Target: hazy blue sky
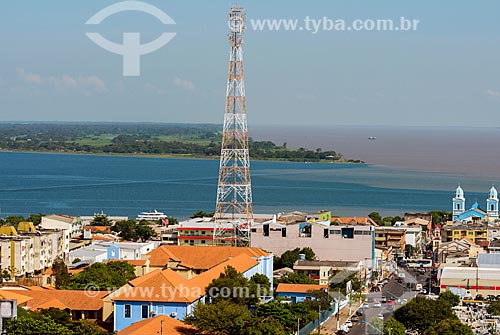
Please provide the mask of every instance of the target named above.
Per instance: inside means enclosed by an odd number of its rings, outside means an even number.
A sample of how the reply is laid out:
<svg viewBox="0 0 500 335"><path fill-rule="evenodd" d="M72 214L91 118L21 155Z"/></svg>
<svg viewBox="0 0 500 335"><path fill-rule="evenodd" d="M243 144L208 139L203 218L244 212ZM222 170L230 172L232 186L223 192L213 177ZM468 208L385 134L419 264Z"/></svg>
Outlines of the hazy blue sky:
<svg viewBox="0 0 500 335"><path fill-rule="evenodd" d="M245 63L249 124L323 125L361 124L396 125L447 125L500 126L500 1L447 0L381 1L326 0L322 1L256 0L239 2L245 7L247 19L270 18L302 19L307 16L316 19L326 16L332 19L398 19L402 16L421 20L418 32L357 32L257 31L248 28L245 34ZM114 15L97 27L85 26L85 21L102 8L117 1L78 0L16 1L3 2L0 15L0 121L16 120L101 121L222 122L228 54L226 17L231 1L183 0L147 1L169 14L176 22L176 26L165 26L147 14L132 12ZM122 77L122 58L98 47L85 36L85 31L97 31L110 40L121 41L122 32L141 32L144 41L153 40L166 30L177 33L176 37L162 49L142 57L142 74L139 78Z"/></svg>

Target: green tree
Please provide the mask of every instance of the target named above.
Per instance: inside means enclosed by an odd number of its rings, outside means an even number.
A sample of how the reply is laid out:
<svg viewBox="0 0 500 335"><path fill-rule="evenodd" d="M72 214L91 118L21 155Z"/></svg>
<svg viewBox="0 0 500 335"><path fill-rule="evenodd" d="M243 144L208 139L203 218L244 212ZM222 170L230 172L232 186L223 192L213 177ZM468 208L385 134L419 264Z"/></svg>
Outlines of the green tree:
<svg viewBox="0 0 500 335"><path fill-rule="evenodd" d="M222 274L211 282L206 289L211 300L216 303L222 300L227 300L232 303L244 306L255 304L258 302L258 297L254 294L257 292L251 292L251 288L256 288L256 286L250 284L249 280L229 265ZM230 293L228 297L226 292Z"/></svg>
<svg viewBox="0 0 500 335"><path fill-rule="evenodd" d="M118 233L121 238L125 240L130 240L135 242L139 240L145 241L150 239L152 237L156 236L156 234L152 228L145 221L141 221L137 223L135 220L127 220L123 221L120 221L111 227L111 230Z"/></svg>
<svg viewBox="0 0 500 335"><path fill-rule="evenodd" d="M278 269L286 267L293 268L294 263L300 258L300 254L304 254L306 260L312 261L316 260L316 256L311 247L306 247L302 249L296 248L292 250L285 251L280 257L274 257L274 269Z"/></svg>
<svg viewBox="0 0 500 335"><path fill-rule="evenodd" d="M496 315L500 315L500 300L496 300L489 303L486 309L489 314Z"/></svg>
<svg viewBox="0 0 500 335"><path fill-rule="evenodd" d="M367 216L370 218L379 225L382 226L384 225L384 222L381 216L378 212L372 212Z"/></svg>
<svg viewBox="0 0 500 335"><path fill-rule="evenodd" d="M81 272L71 277L70 283L66 288L78 290L88 289L90 285L95 289L100 290L109 290L114 288L118 288L126 284L130 280L135 279L135 268L126 262L116 261L117 262L101 263L95 263L85 269Z"/></svg>
<svg viewBox="0 0 500 335"><path fill-rule="evenodd" d="M366 334L373 335L381 335L383 332L383 321L377 316L375 316L371 318L366 327Z"/></svg>
<svg viewBox="0 0 500 335"><path fill-rule="evenodd" d="M143 222L140 222L136 227L136 235L137 239L139 239L144 242L149 240L153 237L157 235L155 232L150 226Z"/></svg>
<svg viewBox="0 0 500 335"><path fill-rule="evenodd" d="M39 213L37 214L31 214L28 219L28 222L32 222L35 226L40 224L43 216L43 214Z"/></svg>
<svg viewBox="0 0 500 335"><path fill-rule="evenodd" d="M61 309L50 307L52 308L38 310L36 313L31 313L30 316L39 319L43 321L45 318L49 318L58 324L67 327L71 327L72 323L73 324L71 316L66 310L59 310Z"/></svg>
<svg viewBox="0 0 500 335"><path fill-rule="evenodd" d="M426 330L423 334L426 335L473 335L473 332L469 325L463 324L459 319L456 318L452 319L445 319L441 321L436 325Z"/></svg>
<svg viewBox="0 0 500 335"><path fill-rule="evenodd" d="M308 277L306 274L302 273L296 274L298 273L290 273L288 276L278 279L274 282L278 283L299 284L317 284L317 281L314 280Z"/></svg>
<svg viewBox="0 0 500 335"><path fill-rule="evenodd" d="M406 258L409 258L413 256L415 252L415 248L410 244L406 244L405 246L405 250L404 250Z"/></svg>
<svg viewBox="0 0 500 335"><path fill-rule="evenodd" d="M456 318L449 302L442 299L433 300L422 297L417 297L410 301L405 305L398 309L394 313L394 318L403 324L407 329L422 332L431 327L433 327L443 320Z"/></svg>
<svg viewBox="0 0 500 335"><path fill-rule="evenodd" d="M190 218L198 218L209 217L213 217L214 215L214 213L209 213L201 210L194 213L193 214Z"/></svg>
<svg viewBox="0 0 500 335"><path fill-rule="evenodd" d="M22 216L7 216L5 220L5 224L10 225L17 227L20 222L26 221L24 217Z"/></svg>
<svg viewBox="0 0 500 335"><path fill-rule="evenodd" d="M260 329L256 327L256 323L262 320L255 318L252 314L245 306L241 305L235 304L228 300L220 300L214 303L206 304L200 303L196 305L192 314L186 318L186 322L193 325L201 331L208 334L221 335L230 335L263 334L275 334L272 332L255 332ZM284 335L284 331L282 326L274 322L272 331Z"/></svg>
<svg viewBox="0 0 500 335"><path fill-rule="evenodd" d="M391 317L391 318L387 320L384 324L383 331L384 335L405 335L406 333L406 329L403 324L399 322L395 319Z"/></svg>
<svg viewBox="0 0 500 335"><path fill-rule="evenodd" d="M34 318L29 315L26 315L10 320L6 322L6 328L7 334L12 335L42 335L40 334L49 335L74 335L72 331L65 327L56 323L49 317L41 316L38 318Z"/></svg>
<svg viewBox="0 0 500 335"><path fill-rule="evenodd" d="M98 326L95 322L88 320L84 319L80 319L80 320L73 322L73 324L71 327L72 330L74 335L108 335L109 333Z"/></svg>
<svg viewBox="0 0 500 335"><path fill-rule="evenodd" d="M111 226L112 223L111 222L105 214L96 214L90 224L92 226Z"/></svg>
<svg viewBox="0 0 500 335"><path fill-rule="evenodd" d="M442 300L448 303L453 307L459 305L460 303L460 297L449 290L447 290L445 291L440 293L439 296L439 300Z"/></svg>
<svg viewBox="0 0 500 335"><path fill-rule="evenodd" d="M52 268L53 273L55 277L55 287L59 289L64 287L68 285L70 281L70 277L71 277L69 273L66 265L62 259L60 258L56 258L53 263Z"/></svg>
<svg viewBox="0 0 500 335"><path fill-rule="evenodd" d="M289 304L285 304L275 299L265 304L261 304L257 306L256 312L256 316L261 318L268 317L272 317L276 320L288 331L292 331L296 329L297 321L297 316L291 309Z"/></svg>

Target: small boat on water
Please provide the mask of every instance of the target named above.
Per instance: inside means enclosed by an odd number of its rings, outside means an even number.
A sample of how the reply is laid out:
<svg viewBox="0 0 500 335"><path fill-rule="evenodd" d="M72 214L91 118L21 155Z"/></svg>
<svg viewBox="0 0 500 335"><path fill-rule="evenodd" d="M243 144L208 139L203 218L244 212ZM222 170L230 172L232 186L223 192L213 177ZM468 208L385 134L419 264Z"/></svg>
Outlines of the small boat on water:
<svg viewBox="0 0 500 335"><path fill-rule="evenodd" d="M371 136L367 139L372 140L376 140L376 137Z"/></svg>
<svg viewBox="0 0 500 335"><path fill-rule="evenodd" d="M151 221L157 221L161 219L167 219L167 215L165 215L165 213L155 210L152 212L142 212L138 215L137 219L138 221L142 220Z"/></svg>

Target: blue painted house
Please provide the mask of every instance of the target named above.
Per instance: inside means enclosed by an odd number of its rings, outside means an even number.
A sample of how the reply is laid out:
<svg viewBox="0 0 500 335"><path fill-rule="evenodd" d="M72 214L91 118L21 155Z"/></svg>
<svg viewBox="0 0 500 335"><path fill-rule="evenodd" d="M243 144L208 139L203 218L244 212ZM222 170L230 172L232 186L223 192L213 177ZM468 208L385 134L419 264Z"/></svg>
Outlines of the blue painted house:
<svg viewBox="0 0 500 335"><path fill-rule="evenodd" d="M246 254L242 254L226 261L188 280L171 269L161 270L159 269L131 281L117 291L119 295L112 298L114 307L114 330L119 331L139 321L159 315L166 315L176 319L182 320L193 311L195 305L200 302L205 302L205 288L225 271L226 267L231 266L247 278L251 278L256 273L262 274L263 266L258 261ZM200 250L204 247L194 247Z"/></svg>
<svg viewBox="0 0 500 335"><path fill-rule="evenodd" d="M276 290L277 296L280 297L291 300L292 303L298 303L308 299L312 298L310 291L327 290L327 285L303 284L291 284L279 283Z"/></svg>

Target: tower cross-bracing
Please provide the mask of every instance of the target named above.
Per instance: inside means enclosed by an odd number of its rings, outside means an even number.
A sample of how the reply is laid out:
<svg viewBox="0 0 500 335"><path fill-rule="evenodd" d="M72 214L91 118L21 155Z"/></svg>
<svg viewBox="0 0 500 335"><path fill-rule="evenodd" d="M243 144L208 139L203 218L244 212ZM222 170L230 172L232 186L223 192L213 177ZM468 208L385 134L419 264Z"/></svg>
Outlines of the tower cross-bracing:
<svg viewBox="0 0 500 335"><path fill-rule="evenodd" d="M228 23L230 30L229 38L230 46L230 51L222 141L219 171L215 217L214 244L248 245L250 234L250 226L253 220L252 197L250 170L246 105L243 64L243 51L242 47L245 18L242 8L233 6L230 10Z"/></svg>

